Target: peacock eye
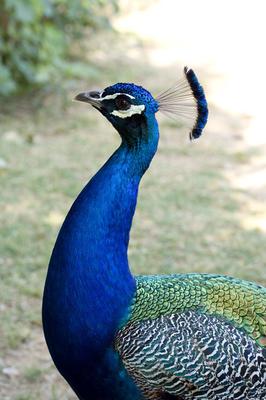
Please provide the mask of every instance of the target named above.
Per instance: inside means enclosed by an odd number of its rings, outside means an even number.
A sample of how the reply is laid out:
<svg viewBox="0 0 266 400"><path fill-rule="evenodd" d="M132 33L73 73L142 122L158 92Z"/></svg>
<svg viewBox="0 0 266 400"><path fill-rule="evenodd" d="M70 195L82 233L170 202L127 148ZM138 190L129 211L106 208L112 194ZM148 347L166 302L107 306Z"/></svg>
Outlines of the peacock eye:
<svg viewBox="0 0 266 400"><path fill-rule="evenodd" d="M131 107L131 103L128 100L121 96L120 96L115 99L115 104L118 110L127 110Z"/></svg>

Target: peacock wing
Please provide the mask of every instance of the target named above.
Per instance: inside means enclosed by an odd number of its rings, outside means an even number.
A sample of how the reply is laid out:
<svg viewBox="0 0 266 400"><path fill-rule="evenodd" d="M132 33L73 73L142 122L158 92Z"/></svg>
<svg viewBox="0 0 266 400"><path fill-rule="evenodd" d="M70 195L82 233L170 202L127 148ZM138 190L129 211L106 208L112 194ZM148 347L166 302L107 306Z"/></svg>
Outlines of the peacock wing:
<svg viewBox="0 0 266 400"><path fill-rule="evenodd" d="M130 321L133 322L156 318L160 316L169 315L191 310L199 311L208 315L214 315L222 317L239 328L242 329L262 347L266 347L266 288L254 283L233 278L227 276L204 274L179 274L179 275L145 276L140 276L136 278L137 284L137 292L131 308Z"/></svg>
<svg viewBox="0 0 266 400"><path fill-rule="evenodd" d="M130 317L117 333L116 346L125 366L149 399L179 399L228 399L228 394L238 399L265 399L266 381L265 361L266 357L266 289L255 284L223 276L200 274L187 274L183 275L137 277L137 292L130 311Z"/></svg>
<svg viewBox="0 0 266 400"><path fill-rule="evenodd" d="M141 389L147 399L209 399L224 400L229 398L242 400L247 399L253 399L262 400L266 398L266 350L258 346L246 333L241 331L221 318L192 311L188 311L176 314L130 323L120 330L116 339L116 347L127 370Z"/></svg>

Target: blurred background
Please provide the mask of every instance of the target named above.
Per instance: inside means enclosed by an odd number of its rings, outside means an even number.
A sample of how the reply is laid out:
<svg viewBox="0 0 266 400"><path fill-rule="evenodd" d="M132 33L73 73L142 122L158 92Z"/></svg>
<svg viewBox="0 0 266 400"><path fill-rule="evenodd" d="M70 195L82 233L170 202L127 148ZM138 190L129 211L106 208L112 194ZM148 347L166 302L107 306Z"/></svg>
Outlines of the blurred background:
<svg viewBox="0 0 266 400"><path fill-rule="evenodd" d="M143 85L155 95L172 84L181 76L184 64L193 67L205 89L210 109L209 122L202 138L191 143L188 139L188 129L182 120L178 124L159 115L161 138L158 153L143 181L132 231L129 257L134 273L170 273L195 271L228 274L266 284L266 138L264 118L265 110L265 13L263 1L215 1L126 0L0 0L0 231L0 398L4 400L69 400L75 398L54 368L43 339L41 323L41 299L48 261L59 228L71 204L84 185L119 144L119 138L111 126L94 110L71 100L78 92L92 88L103 88L121 80Z"/></svg>

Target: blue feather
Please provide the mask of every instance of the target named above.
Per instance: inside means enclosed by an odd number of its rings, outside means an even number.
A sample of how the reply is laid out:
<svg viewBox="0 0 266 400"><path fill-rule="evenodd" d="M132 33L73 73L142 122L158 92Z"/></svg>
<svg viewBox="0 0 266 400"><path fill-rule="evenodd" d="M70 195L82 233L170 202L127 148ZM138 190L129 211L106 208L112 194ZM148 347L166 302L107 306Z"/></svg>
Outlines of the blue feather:
<svg viewBox="0 0 266 400"><path fill-rule="evenodd" d="M203 88L200 84L193 70L185 66L184 71L185 76L181 79L173 86L159 94L156 99L159 106L159 110L167 115L176 119L184 118L192 121L192 125L190 127L190 139L196 139L200 136L207 122L208 116L208 107Z"/></svg>
<svg viewBox="0 0 266 400"><path fill-rule="evenodd" d="M208 107L203 88L198 81L197 77L192 69L188 69L188 67L185 67L184 70L186 76L189 83L195 99L197 104L198 115L194 126L190 134L190 139L194 139L199 138L207 122L208 118Z"/></svg>
<svg viewBox="0 0 266 400"><path fill-rule="evenodd" d="M143 400L143 394L131 375L126 369L115 347L115 338L119 329L123 326L130 316L132 303L137 291L136 281L129 268L127 252L128 248L130 230L137 200L139 183L156 152L159 139L159 130L155 115L160 105L146 89L132 84L120 83L109 87L100 92L96 91L81 93L76 97L79 101L87 102L100 111L111 123L121 136L121 145L84 188L71 208L58 235L50 260L43 298L43 324L45 336L49 350L56 366L81 400ZM196 86L195 79L190 75L195 95L202 101L201 91ZM203 122L199 118L198 129Z"/></svg>
<svg viewBox="0 0 266 400"><path fill-rule="evenodd" d="M139 182L156 151L159 135L158 127L153 111L146 113L146 123L142 131L144 139L139 145L137 150L128 147L128 142L123 140L121 145L85 187L72 206L59 233L50 261L44 292L43 309L43 326L48 347L57 368L82 400L138 400L142 398L138 388L128 374L113 347L113 339L120 326L128 317L129 307L136 291L136 282L129 269L127 251L132 220L135 211ZM129 129L129 134L135 137L138 133L139 127L134 123Z"/></svg>

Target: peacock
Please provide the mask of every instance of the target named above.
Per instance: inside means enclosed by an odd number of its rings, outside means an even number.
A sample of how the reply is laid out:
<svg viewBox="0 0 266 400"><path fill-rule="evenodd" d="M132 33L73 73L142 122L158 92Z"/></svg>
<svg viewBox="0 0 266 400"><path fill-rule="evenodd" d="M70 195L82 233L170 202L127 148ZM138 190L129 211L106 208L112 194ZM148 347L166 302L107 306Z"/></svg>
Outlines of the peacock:
<svg viewBox="0 0 266 400"><path fill-rule="evenodd" d="M127 252L132 221L136 205L140 181L156 152L159 138L158 124L155 115L159 110L173 116L189 117L190 124L190 138L195 139L200 136L207 121L208 109L203 89L192 69L185 67L183 76L177 83L154 98L148 90L132 83L118 83L99 91L95 90L77 94L76 100L88 103L102 114L118 132L121 138L121 145L83 189L72 206L59 232L50 260L43 296L43 328L49 351L58 370L72 388L80 400L197 400L201 399L214 400L266 400L266 288L253 283L226 276L194 273L167 275L132 276L129 266Z"/></svg>

